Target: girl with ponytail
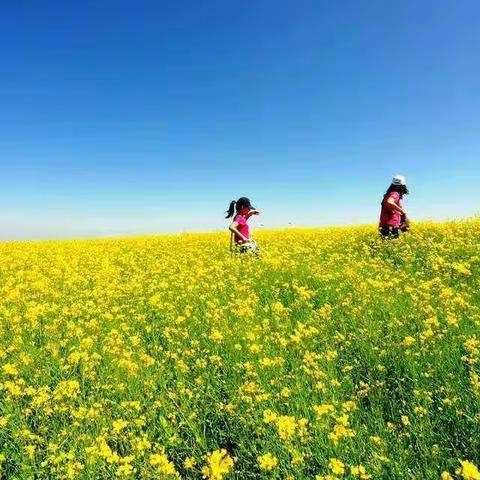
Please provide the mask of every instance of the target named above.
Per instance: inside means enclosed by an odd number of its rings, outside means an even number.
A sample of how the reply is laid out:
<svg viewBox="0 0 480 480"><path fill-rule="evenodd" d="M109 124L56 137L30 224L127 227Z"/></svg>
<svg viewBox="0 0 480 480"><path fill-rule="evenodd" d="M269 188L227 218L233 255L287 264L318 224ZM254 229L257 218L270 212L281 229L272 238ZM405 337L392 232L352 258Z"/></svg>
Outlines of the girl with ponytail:
<svg viewBox="0 0 480 480"><path fill-rule="evenodd" d="M241 253L253 252L258 254L259 248L251 237L248 222L249 218L254 215L258 215L260 212L252 207L250 200L246 197L242 197L235 201L231 202L227 211L226 212L226 218L233 218L233 220L229 227L229 229L232 235L232 240Z"/></svg>

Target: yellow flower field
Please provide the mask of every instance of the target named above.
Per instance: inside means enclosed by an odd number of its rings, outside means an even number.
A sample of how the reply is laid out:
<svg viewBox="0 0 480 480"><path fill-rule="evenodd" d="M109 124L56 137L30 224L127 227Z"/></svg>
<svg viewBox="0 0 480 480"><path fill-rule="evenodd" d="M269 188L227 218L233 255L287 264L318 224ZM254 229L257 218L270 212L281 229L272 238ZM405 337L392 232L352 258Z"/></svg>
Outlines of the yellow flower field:
<svg viewBox="0 0 480 480"><path fill-rule="evenodd" d="M380 240L374 226L261 232L256 236L262 251L260 258L229 257L227 233L170 235L135 238L39 242L7 242L0 245L0 478L11 479L318 479L480 479L480 313L480 220L440 224L416 223L411 234L393 242Z"/></svg>

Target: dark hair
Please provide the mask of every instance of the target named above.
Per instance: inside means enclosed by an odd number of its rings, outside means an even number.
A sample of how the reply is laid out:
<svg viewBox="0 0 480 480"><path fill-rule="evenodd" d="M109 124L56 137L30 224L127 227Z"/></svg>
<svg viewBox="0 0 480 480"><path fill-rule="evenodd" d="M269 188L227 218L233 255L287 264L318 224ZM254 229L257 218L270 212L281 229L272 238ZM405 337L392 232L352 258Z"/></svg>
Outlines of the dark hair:
<svg viewBox="0 0 480 480"><path fill-rule="evenodd" d="M252 206L250 201L249 198L245 197L240 197L237 201L233 200L230 204L228 209L225 214L227 214L225 218L229 218L233 216L235 211L238 214L241 210L241 209L245 207L251 209L252 209Z"/></svg>
<svg viewBox="0 0 480 480"><path fill-rule="evenodd" d="M404 197L402 196L404 195L408 195L409 191L406 185L399 185L391 184L384 195L381 204L383 205L388 195L393 192L397 192L400 194L400 198Z"/></svg>

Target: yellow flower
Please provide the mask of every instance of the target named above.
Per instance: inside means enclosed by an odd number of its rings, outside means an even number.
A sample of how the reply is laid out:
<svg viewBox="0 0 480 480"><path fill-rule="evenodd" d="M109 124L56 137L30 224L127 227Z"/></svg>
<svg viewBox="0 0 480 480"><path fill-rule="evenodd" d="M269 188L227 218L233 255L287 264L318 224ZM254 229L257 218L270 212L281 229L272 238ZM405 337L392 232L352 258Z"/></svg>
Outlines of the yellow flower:
<svg viewBox="0 0 480 480"><path fill-rule="evenodd" d="M123 464L118 467L116 472L118 477L127 477L134 473L134 469L132 465L128 463L124 464Z"/></svg>
<svg viewBox="0 0 480 480"><path fill-rule="evenodd" d="M428 412L425 408L421 406L418 406L414 408L414 412L418 415L422 417L426 415Z"/></svg>
<svg viewBox="0 0 480 480"><path fill-rule="evenodd" d="M54 392L54 396L55 400L60 400L70 398L76 398L80 391L80 386L78 381L74 380L68 380L66 381L61 381L58 385Z"/></svg>
<svg viewBox="0 0 480 480"><path fill-rule="evenodd" d="M232 471L234 463L233 460L225 449L216 450L206 456L207 463L202 469L202 473L204 477L210 480L222 480L224 475L225 475Z"/></svg>
<svg viewBox="0 0 480 480"><path fill-rule="evenodd" d="M314 405L312 408L315 414L317 419L321 419L324 415L327 415L331 413L335 410L333 405L329 404L323 404L319 405Z"/></svg>
<svg viewBox="0 0 480 480"><path fill-rule="evenodd" d="M16 366L12 364L8 363L2 366L2 371L7 375L15 376L18 375L18 370Z"/></svg>
<svg viewBox="0 0 480 480"><path fill-rule="evenodd" d="M35 454L36 448L36 446L34 445L28 445L24 447L24 449L26 454L29 459L33 459Z"/></svg>
<svg viewBox="0 0 480 480"><path fill-rule="evenodd" d="M415 339L414 337L408 336L407 337L406 336L402 342L402 345L408 347L414 344L416 340Z"/></svg>
<svg viewBox="0 0 480 480"><path fill-rule="evenodd" d="M269 423L273 423L277 420L278 416L276 413L269 409L268 409L263 412L263 421L268 424Z"/></svg>
<svg viewBox="0 0 480 480"><path fill-rule="evenodd" d="M196 463L196 459L193 457L187 457L184 461L184 467L187 469L192 469L195 467Z"/></svg>
<svg viewBox="0 0 480 480"><path fill-rule="evenodd" d="M289 397L291 393L291 389L287 387L285 387L281 390L280 394L282 397L287 398Z"/></svg>
<svg viewBox="0 0 480 480"><path fill-rule="evenodd" d="M278 465L278 461L276 457L269 453L265 454L257 457L257 459L260 469L263 470L269 471L273 469Z"/></svg>
<svg viewBox="0 0 480 480"><path fill-rule="evenodd" d="M169 461L167 456L163 452L158 454L154 454L150 455L150 459L149 461L151 466L155 467L158 472L166 476L173 475L177 474L175 467L173 463Z"/></svg>
<svg viewBox="0 0 480 480"><path fill-rule="evenodd" d="M118 433L128 426L129 422L128 421L119 419L119 420L114 421L112 425L114 434L115 433Z"/></svg>
<svg viewBox="0 0 480 480"><path fill-rule="evenodd" d="M461 465L459 472L465 480L480 480L480 473L477 467L472 463L466 460L460 461Z"/></svg>
<svg viewBox="0 0 480 480"><path fill-rule="evenodd" d="M291 416L285 416L281 415L283 416L279 416L276 422L279 436L283 440L287 440L291 438L295 433L296 425L295 417Z"/></svg>
<svg viewBox="0 0 480 480"><path fill-rule="evenodd" d="M217 329L212 329L212 330L208 338L214 342L219 342L224 339L224 337L222 333Z"/></svg>
<svg viewBox="0 0 480 480"><path fill-rule="evenodd" d="M343 462L340 460L335 458L331 458L329 462L328 466L332 473L338 475L343 475L345 471L345 467Z"/></svg>
<svg viewBox="0 0 480 480"><path fill-rule="evenodd" d="M364 466L360 465L356 466L351 466L350 469L350 473L353 475L358 477L363 480L367 480L371 478L371 477L372 476L367 474Z"/></svg>

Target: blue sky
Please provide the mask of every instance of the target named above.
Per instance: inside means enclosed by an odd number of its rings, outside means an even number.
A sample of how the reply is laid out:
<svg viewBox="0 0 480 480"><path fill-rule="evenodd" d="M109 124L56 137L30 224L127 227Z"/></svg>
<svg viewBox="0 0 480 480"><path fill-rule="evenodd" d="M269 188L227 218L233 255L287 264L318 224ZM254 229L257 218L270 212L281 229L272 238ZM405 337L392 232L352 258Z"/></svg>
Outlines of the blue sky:
<svg viewBox="0 0 480 480"><path fill-rule="evenodd" d="M0 157L2 176L0 220L0 238L42 238L222 229L227 225L222 215L231 199L247 194L263 212L260 222L269 227L377 222L380 198L393 174L406 174L412 193L407 202L411 217L439 219L468 216L479 212L480 148L480 57L478 53L480 3L475 0L446 0L244 1L59 1L2 1L0 19Z"/></svg>

